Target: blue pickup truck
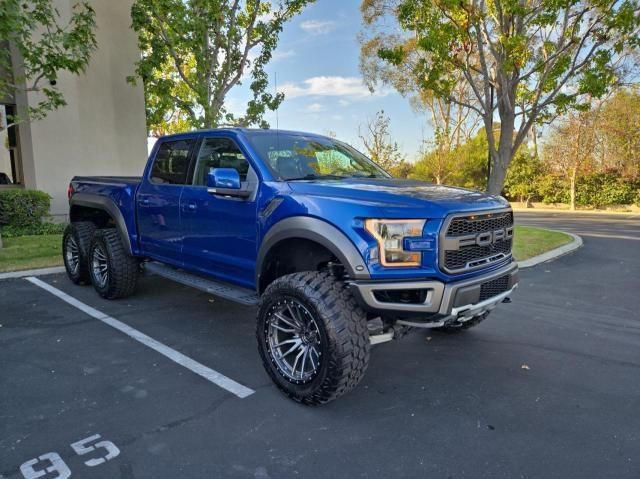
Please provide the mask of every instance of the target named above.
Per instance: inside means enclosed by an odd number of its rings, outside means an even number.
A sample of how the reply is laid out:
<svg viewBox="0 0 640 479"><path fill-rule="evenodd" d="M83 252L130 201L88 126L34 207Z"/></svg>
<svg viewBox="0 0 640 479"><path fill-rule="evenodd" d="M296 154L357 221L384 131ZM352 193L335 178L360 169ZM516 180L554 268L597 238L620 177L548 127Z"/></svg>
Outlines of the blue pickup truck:
<svg viewBox="0 0 640 479"><path fill-rule="evenodd" d="M349 145L328 137L291 131L223 128L168 136L158 139L142 177L74 177L69 186L70 222L63 239L63 257L68 276L75 284L91 284L102 297L113 300L133 294L140 273L158 275L243 304L258 305L257 336L259 351L267 373L287 396L305 404L323 404L356 387L367 368L371 345L400 337L411 328L430 328L450 332L462 331L481 322L496 305L506 301L517 286L517 263L512 259L513 213L503 198L468 190L394 178Z"/></svg>

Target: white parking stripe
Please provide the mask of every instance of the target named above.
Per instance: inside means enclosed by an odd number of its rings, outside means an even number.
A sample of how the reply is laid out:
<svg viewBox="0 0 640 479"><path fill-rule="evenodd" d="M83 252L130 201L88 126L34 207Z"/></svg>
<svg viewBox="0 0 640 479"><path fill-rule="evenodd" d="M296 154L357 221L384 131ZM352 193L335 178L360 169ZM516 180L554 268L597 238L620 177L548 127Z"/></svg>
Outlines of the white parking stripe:
<svg viewBox="0 0 640 479"><path fill-rule="evenodd" d="M116 319L107 315L48 284L34 277L27 277L26 280L58 297L62 300L87 314L118 330L141 343L217 385L239 397L244 398L254 393L255 391L192 359Z"/></svg>

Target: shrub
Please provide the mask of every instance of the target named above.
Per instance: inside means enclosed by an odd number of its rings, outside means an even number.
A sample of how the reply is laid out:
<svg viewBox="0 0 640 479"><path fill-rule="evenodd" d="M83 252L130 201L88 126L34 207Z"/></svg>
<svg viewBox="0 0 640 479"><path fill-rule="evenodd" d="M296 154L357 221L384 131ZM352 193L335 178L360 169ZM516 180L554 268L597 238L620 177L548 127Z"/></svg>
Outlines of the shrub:
<svg viewBox="0 0 640 479"><path fill-rule="evenodd" d="M15 189L2 189L0 193L0 218L2 218L2 234L6 237L12 237L24 235L57 234L64 229L64 225L56 224L44 221L49 217L50 202L51 198L47 193L35 190Z"/></svg>
<svg viewBox="0 0 640 479"><path fill-rule="evenodd" d="M563 177L552 174L547 174L540 177L537 182L539 196L543 202L547 204L560 203L569 203L569 186L567 181Z"/></svg>
<svg viewBox="0 0 640 479"><path fill-rule="evenodd" d="M608 171L593 173L580 178L576 186L576 204L583 206L599 207L620 204L632 204L637 195L638 187L637 181L623 176L618 171L612 170Z"/></svg>
<svg viewBox="0 0 640 479"><path fill-rule="evenodd" d="M510 165L505 179L504 190L506 197L512 200L517 200L521 202L528 202L536 199L540 196L538 183L542 174L542 164L540 160L525 150L518 153L513 159Z"/></svg>
<svg viewBox="0 0 640 479"><path fill-rule="evenodd" d="M0 190L0 212L7 224L14 227L28 227L40 224L44 218L48 217L51 197L46 193L35 190L13 189Z"/></svg>
<svg viewBox="0 0 640 479"><path fill-rule="evenodd" d="M29 235L38 235L61 234L63 233L67 223L59 223L43 222L39 224L27 227L17 227L9 225L1 228L2 237L8 238Z"/></svg>

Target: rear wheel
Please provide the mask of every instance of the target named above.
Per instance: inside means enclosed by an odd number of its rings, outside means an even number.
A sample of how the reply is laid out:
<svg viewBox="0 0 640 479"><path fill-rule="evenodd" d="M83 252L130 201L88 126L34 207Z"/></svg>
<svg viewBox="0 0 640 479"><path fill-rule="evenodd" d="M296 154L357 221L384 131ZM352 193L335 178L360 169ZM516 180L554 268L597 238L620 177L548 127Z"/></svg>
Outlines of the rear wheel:
<svg viewBox="0 0 640 479"><path fill-rule="evenodd" d="M75 222L68 225L65 230L63 236L62 248L64 265L68 276L74 284L90 284L89 264L87 256L91 241L96 227L94 223L88 222Z"/></svg>
<svg viewBox="0 0 640 479"><path fill-rule="evenodd" d="M128 254L123 245L118 230L110 228L96 231L90 248L89 256L91 281L98 294L107 299L116 299L130 296L136 288L139 270L139 264L137 259Z"/></svg>
<svg viewBox="0 0 640 479"><path fill-rule="evenodd" d="M365 313L357 304L344 285L327 273L313 272L302 272L284 276L274 281L264 292L258 315L257 335L259 350L265 369L277 386L288 396L294 400L309 405L316 405L330 402L354 388L364 376L369 361L369 336Z"/></svg>

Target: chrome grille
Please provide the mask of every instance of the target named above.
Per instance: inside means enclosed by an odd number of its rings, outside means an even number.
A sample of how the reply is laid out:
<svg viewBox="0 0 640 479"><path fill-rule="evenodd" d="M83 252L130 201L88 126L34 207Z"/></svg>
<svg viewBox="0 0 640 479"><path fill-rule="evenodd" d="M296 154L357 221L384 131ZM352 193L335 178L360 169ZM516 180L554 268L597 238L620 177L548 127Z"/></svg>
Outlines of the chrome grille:
<svg viewBox="0 0 640 479"><path fill-rule="evenodd" d="M479 301L483 301L498 295L508 290L509 286L509 275L506 275L499 278L481 284L480 296Z"/></svg>
<svg viewBox="0 0 640 479"><path fill-rule="evenodd" d="M510 256L512 247L513 223L513 214L511 210L499 210L491 212L487 211L475 214L459 214L453 215L446 219L441 231L440 242L440 268L449 273L460 273L482 268Z"/></svg>

